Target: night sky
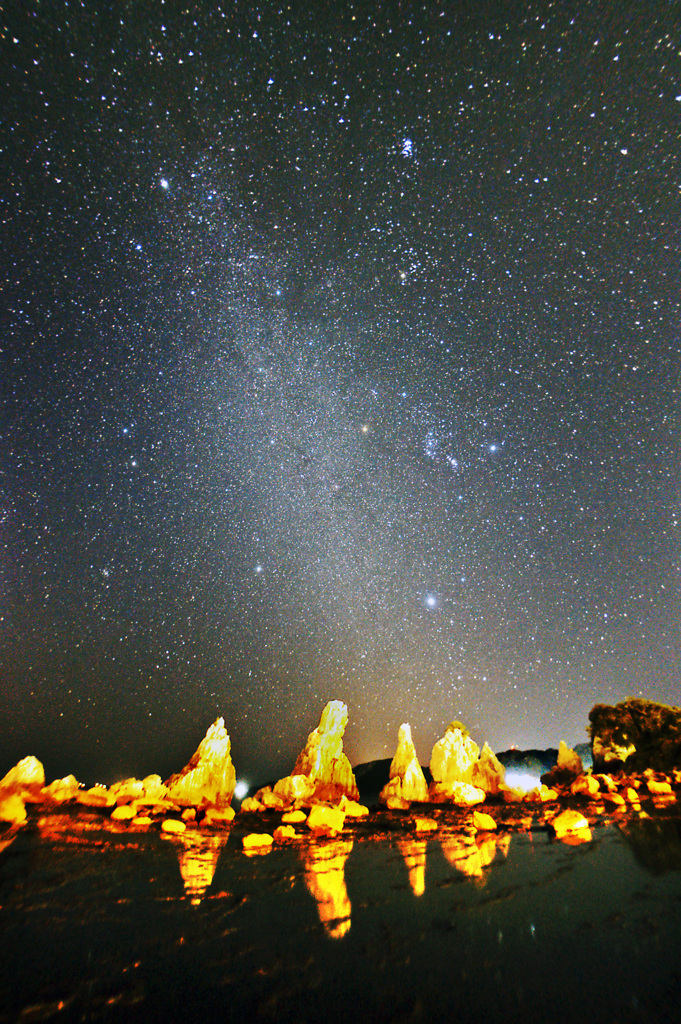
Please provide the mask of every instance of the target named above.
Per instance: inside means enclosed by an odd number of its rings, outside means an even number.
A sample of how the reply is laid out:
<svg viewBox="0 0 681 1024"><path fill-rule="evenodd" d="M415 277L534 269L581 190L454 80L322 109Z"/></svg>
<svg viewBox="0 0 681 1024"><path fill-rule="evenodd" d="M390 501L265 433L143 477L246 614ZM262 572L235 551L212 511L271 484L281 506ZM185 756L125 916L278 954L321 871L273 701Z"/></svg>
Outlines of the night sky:
<svg viewBox="0 0 681 1024"><path fill-rule="evenodd" d="M0 376L0 773L29 752L41 758L50 777L72 771L85 781L179 770L216 716L225 716L238 777L263 778L287 773L328 698L349 703L346 750L354 763L393 754L399 723L409 720L422 762L453 717L496 749L584 742L590 707L638 695L680 703L679 433L681 425L681 5L663 0L600 2L323 2L16 0L1 5Z"/></svg>

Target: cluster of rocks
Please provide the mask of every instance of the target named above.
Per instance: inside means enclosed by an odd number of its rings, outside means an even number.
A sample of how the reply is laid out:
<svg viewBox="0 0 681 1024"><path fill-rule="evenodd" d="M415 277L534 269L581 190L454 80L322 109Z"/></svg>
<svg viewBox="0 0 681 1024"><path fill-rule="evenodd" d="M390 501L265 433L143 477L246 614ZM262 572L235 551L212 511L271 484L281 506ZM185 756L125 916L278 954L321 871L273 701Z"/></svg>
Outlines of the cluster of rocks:
<svg viewBox="0 0 681 1024"><path fill-rule="evenodd" d="M231 742L220 717L210 728L187 766L164 783L158 775L150 775L143 779L130 778L116 783L110 787L98 786L86 789L71 775L46 785L43 764L33 756L25 757L0 780L0 821L15 826L22 825L27 819L26 803L62 804L71 802L92 808L110 809L113 820L144 826L150 824L154 818L162 818L162 830L169 832L182 832L189 820L205 826L229 822L235 816L231 804L235 786L235 773L231 760Z"/></svg>
<svg viewBox="0 0 681 1024"><path fill-rule="evenodd" d="M585 772L580 756L561 742L555 767L541 777L541 785L529 794L506 785L504 767L486 743L481 750L460 722L451 722L442 738L434 744L429 764L430 784L419 762L408 722L400 725L397 746L379 801L389 810L407 810L413 805L450 805L470 809L486 801L491 805L538 803L552 806L543 815L558 837L585 835L590 823L578 805L588 802L593 814L629 808L640 811L641 795L664 801L676 800L675 787L681 786L681 766L665 772L649 765L637 774L622 772L614 776L603 771ZM46 785L43 767L35 757L24 758L0 782L0 821L18 827L27 820L26 803L73 803L110 810L112 820L143 827L160 818L163 832L179 835L189 826L224 826L234 819L232 804L236 781L229 738L222 717L212 724L185 769L163 782L158 774L85 790L72 775ZM242 801L242 813L280 812L281 822L272 832L250 832L242 841L248 853L267 851L273 844L298 838L295 825L303 825L314 834L338 837L348 818L367 817L370 809L360 803L356 779L342 744L348 717L347 705L333 700L323 710L318 727L311 732L290 774ZM650 744L639 724L644 711L650 721L665 723L666 735L675 736L676 720L681 721L680 709L651 710L651 702L631 702L613 709L598 705L591 714L594 768L612 764L629 766L632 752ZM494 816L475 810L472 825L474 831L489 831L497 827ZM416 814L414 821L415 833L438 829L435 819ZM632 721L637 713L639 717L634 748ZM627 759L609 757L614 748Z"/></svg>
<svg viewBox="0 0 681 1024"><path fill-rule="evenodd" d="M433 748L430 761L431 784L428 786L413 743L410 725L404 722L399 728L397 749L390 766L389 781L380 793L380 801L390 809L408 809L412 802L450 803L460 806L473 806L484 801L489 794L497 794L505 788L505 770L487 744L480 750L461 723L452 721L441 739L436 742Z"/></svg>

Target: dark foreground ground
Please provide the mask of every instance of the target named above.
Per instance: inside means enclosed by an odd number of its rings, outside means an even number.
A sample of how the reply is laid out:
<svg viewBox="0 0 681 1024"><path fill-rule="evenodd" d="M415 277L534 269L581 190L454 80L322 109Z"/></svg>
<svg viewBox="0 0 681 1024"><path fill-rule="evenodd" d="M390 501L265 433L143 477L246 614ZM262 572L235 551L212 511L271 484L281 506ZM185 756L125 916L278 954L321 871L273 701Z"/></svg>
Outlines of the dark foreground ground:
<svg viewBox="0 0 681 1024"><path fill-rule="evenodd" d="M351 824L339 839L304 838L260 856L246 856L240 840L248 830L264 831L277 822L240 814L228 832L207 834L196 829L171 839L154 827L135 832L85 808L32 808L29 822L0 853L0 1022L142 1021L342 1021L645 1022L678 1020L681 992L681 823L677 806L651 807L645 820L632 813L595 819L591 841L571 846L554 840L532 812L517 811L507 830L474 837L462 830L469 814L437 808L438 831L424 838L411 831L411 816L385 813Z"/></svg>

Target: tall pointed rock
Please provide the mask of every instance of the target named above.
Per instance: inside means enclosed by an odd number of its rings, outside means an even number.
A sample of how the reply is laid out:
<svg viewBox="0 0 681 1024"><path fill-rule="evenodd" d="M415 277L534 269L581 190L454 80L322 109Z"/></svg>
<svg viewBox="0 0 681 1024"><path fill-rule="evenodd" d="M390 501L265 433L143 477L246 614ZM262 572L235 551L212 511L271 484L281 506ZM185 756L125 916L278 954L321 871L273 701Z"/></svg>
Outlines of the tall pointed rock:
<svg viewBox="0 0 681 1024"><path fill-rule="evenodd" d="M181 772L170 777L165 784L168 788L168 798L181 805L189 805L200 807L205 805L226 806L230 805L236 784L236 777L231 758L231 742L225 728L223 718L218 718L209 728L204 738L188 764Z"/></svg>
<svg viewBox="0 0 681 1024"><path fill-rule="evenodd" d="M401 807L404 802L424 802L428 800L428 789L425 777L417 756L411 733L411 729L409 723L403 723L400 727L398 735L398 745L390 766L390 780L381 792L379 799L389 807Z"/></svg>

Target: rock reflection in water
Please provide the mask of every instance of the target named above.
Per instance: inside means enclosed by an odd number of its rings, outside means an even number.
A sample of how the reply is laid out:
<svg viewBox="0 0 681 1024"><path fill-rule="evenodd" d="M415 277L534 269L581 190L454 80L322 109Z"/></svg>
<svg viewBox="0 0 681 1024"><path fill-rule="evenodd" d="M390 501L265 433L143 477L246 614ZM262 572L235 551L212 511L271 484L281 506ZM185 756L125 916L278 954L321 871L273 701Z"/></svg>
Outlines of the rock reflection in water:
<svg viewBox="0 0 681 1024"><path fill-rule="evenodd" d="M317 902L319 918L328 936L335 939L342 938L349 931L351 924L351 905L347 892L345 880L345 864L353 846L353 840L334 839L320 843L312 839L304 851L304 877L307 888Z"/></svg>
<svg viewBox="0 0 681 1024"><path fill-rule="evenodd" d="M657 820L649 818L632 819L618 827L629 843L637 861L644 869L654 875L661 875L669 871L681 871L681 820Z"/></svg>
<svg viewBox="0 0 681 1024"><path fill-rule="evenodd" d="M206 834L194 829L182 833L174 834L162 833L162 837L169 840L177 849L179 864L186 895L190 897L192 905L198 905L213 879L220 854L228 839L228 833Z"/></svg>
<svg viewBox="0 0 681 1024"><path fill-rule="evenodd" d="M486 869L490 866L498 852L507 857L511 839L511 835L498 836L486 834L480 838L463 835L442 837L441 842L442 851L445 857L454 868L483 885L486 881Z"/></svg>
<svg viewBox="0 0 681 1024"><path fill-rule="evenodd" d="M414 895L418 897L425 893L425 880L426 850L427 844L426 840L420 840L409 838L402 838L397 840L397 845L405 861L409 876L409 882Z"/></svg>

